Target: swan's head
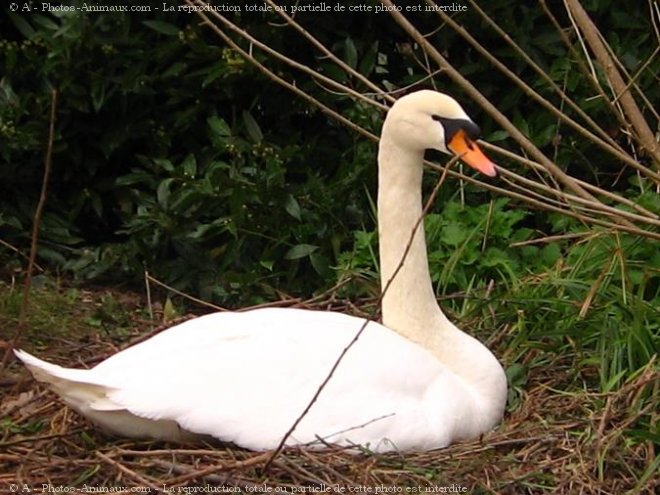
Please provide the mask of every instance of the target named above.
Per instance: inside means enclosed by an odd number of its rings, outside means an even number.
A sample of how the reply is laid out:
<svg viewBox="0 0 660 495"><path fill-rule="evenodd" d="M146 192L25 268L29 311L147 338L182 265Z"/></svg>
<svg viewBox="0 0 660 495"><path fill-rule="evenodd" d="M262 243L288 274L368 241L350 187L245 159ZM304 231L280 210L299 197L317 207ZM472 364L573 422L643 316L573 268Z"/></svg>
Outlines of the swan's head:
<svg viewBox="0 0 660 495"><path fill-rule="evenodd" d="M422 90L407 95L397 100L388 113L384 125L383 132L400 147L417 152L421 152L427 149L434 149L448 154L460 156L461 161L484 174L492 177L496 175L494 164L483 154L475 142L481 130L469 117L456 100L445 94L429 90Z"/></svg>

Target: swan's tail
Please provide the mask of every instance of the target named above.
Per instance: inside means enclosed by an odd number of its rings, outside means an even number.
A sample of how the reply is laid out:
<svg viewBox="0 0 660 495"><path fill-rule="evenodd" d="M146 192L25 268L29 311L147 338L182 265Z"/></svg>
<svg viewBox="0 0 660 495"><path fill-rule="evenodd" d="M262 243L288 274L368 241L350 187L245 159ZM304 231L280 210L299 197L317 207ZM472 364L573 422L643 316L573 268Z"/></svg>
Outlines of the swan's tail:
<svg viewBox="0 0 660 495"><path fill-rule="evenodd" d="M200 436L181 429L176 421L167 419L145 418L132 413L124 406L111 399L112 392L117 388L96 377L93 370L64 368L41 360L22 350L14 350L15 354L27 367L38 381L43 382L65 402L74 409L109 432L123 436L137 438L151 438L168 441L197 441Z"/></svg>
<svg viewBox="0 0 660 495"><path fill-rule="evenodd" d="M64 368L39 359L22 350L14 350L15 355L26 365L36 380L44 383L68 404L80 411L91 407L96 411L124 409L108 399L108 393L112 388L89 377L90 370Z"/></svg>

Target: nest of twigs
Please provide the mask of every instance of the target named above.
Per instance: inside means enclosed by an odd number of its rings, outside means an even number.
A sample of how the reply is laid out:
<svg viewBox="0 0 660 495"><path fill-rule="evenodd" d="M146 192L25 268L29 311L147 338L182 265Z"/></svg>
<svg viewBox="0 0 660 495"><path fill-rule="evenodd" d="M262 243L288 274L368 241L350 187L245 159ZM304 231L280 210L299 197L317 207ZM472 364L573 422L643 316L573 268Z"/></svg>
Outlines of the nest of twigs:
<svg viewBox="0 0 660 495"><path fill-rule="evenodd" d="M231 446L181 445L119 439L104 435L33 380L27 371L16 363L11 364L0 388L4 436L0 442L0 490L21 491L120 493L200 492L295 493L420 493L596 493L653 492L659 482L652 477L653 444L642 444L628 448L621 433L644 412L632 407L638 393L659 376L652 365L625 386L610 394L563 392L572 375L568 364L558 359L545 368L533 370L517 407L506 415L502 424L494 431L477 440L430 452L377 454L336 449L321 451L298 448L285 449L272 459L272 453L255 453ZM101 334L84 343L65 341L66 354L51 347L52 354L77 355L78 363L60 357L55 360L70 366L90 366L119 350ZM138 335L130 343L146 338Z"/></svg>

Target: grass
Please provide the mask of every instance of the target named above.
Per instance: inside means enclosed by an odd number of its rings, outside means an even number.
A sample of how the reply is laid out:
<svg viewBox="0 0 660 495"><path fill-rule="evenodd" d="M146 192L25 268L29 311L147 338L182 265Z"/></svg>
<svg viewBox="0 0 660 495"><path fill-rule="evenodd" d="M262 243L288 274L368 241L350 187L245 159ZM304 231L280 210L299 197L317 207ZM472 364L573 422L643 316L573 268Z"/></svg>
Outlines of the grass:
<svg viewBox="0 0 660 495"><path fill-rule="evenodd" d="M265 474L262 470L266 460L263 455L228 446L182 446L119 439L102 434L33 381L25 369L14 362L2 378L0 416L0 462L6 467L0 475L0 489L15 484L36 487L49 482L51 486L133 487L190 491L208 484L246 492L284 490L291 492L327 486L336 494L340 486L394 492L457 490L467 493L653 493L658 485L658 418L660 366L644 344L640 348L648 352L625 351L627 345L657 339L657 335L637 335L645 314L632 317L632 337L615 328L591 328L607 320L601 312L610 302L593 297L589 311L579 319L581 297L590 290L589 284L576 284L560 276L571 271L562 268L543 277L532 277L487 298L477 290L445 300L444 306L461 313L462 324L474 329L505 363L511 386L507 414L499 428L479 439L434 452L378 455L366 452L357 456L338 449L320 453L301 449L286 449ZM72 366L90 366L142 335L159 331L147 317L142 296L123 290L69 288L47 280L33 291L28 332L23 335L21 346L55 362ZM5 284L0 291L0 316L3 330L16 328L19 293ZM311 306L346 310L350 305L331 294L324 300L316 300ZM627 304L636 304L629 293Z"/></svg>

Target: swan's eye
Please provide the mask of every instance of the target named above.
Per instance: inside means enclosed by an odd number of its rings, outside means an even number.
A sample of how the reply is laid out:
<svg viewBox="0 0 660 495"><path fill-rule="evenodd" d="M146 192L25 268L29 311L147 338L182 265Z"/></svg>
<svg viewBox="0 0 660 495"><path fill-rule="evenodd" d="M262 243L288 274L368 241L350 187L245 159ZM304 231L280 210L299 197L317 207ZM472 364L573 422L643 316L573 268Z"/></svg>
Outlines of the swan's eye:
<svg viewBox="0 0 660 495"><path fill-rule="evenodd" d="M480 134L480 129L475 123L467 119L461 118L454 119L448 118L444 118L438 115L434 114L431 116L434 121L438 122L443 126L445 133L445 137L446 143L449 143L459 130L462 130L469 139L468 141L472 141L477 140Z"/></svg>

